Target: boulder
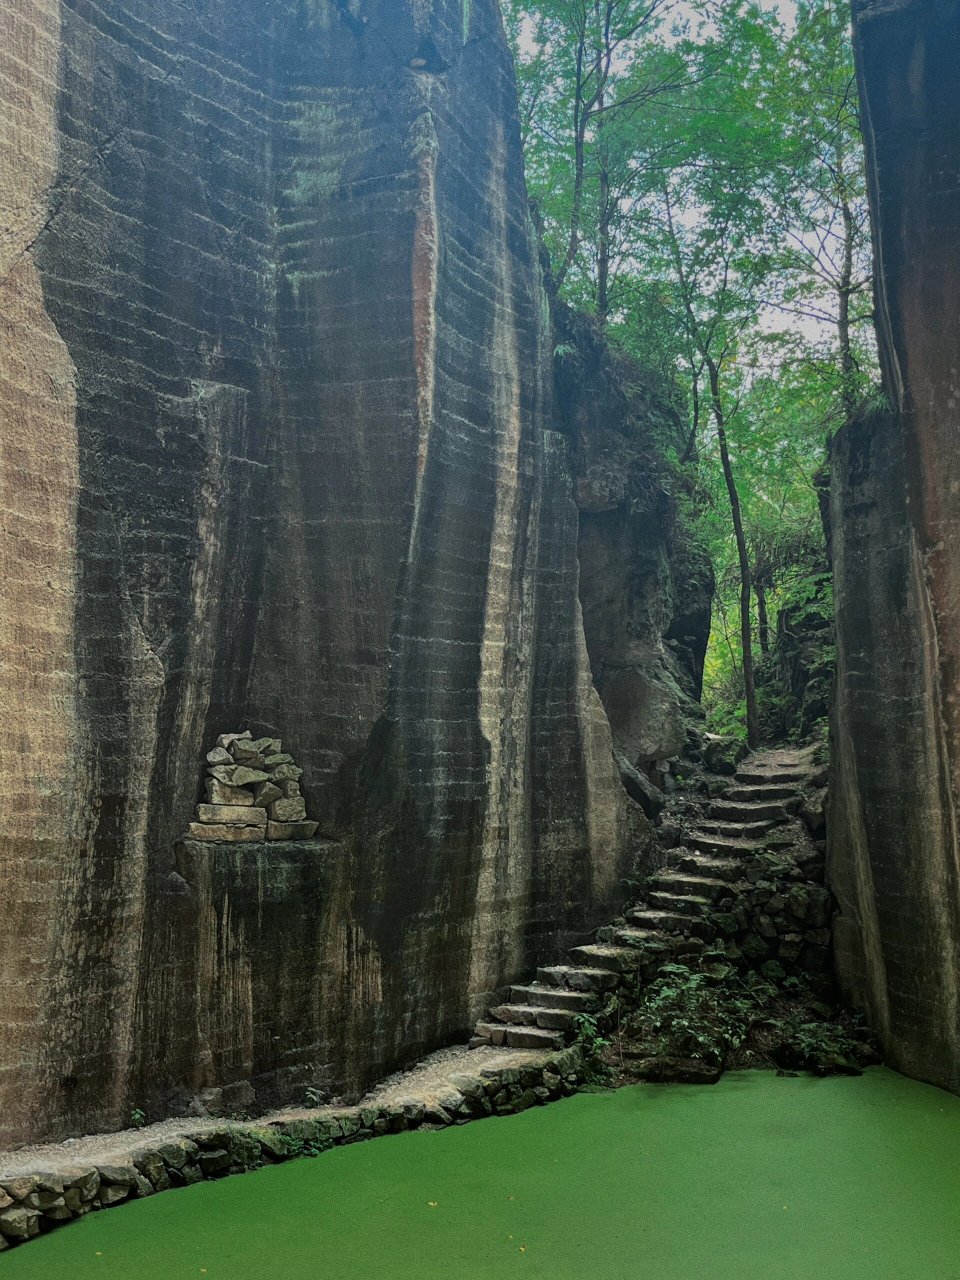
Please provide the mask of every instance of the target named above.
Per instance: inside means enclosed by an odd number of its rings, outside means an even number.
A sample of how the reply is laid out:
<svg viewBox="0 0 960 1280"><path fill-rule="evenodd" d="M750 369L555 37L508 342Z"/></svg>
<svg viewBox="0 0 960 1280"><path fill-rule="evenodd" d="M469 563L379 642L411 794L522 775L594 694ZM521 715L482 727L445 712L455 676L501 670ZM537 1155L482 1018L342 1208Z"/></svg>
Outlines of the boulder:
<svg viewBox="0 0 960 1280"><path fill-rule="evenodd" d="M39 1222L41 1215L38 1210L21 1205L15 1205L0 1211L0 1234L10 1240L19 1241L26 1241L39 1234L40 1227Z"/></svg>
<svg viewBox="0 0 960 1280"><path fill-rule="evenodd" d="M133 1163L128 1165L102 1165L97 1167L102 1183L126 1187L130 1189L136 1188L139 1174Z"/></svg>
<svg viewBox="0 0 960 1280"><path fill-rule="evenodd" d="M99 1199L101 1207L106 1208L113 1207L129 1198L133 1188L114 1184L101 1185L99 1193Z"/></svg>
<svg viewBox="0 0 960 1280"><path fill-rule="evenodd" d="M749 754L749 747L742 739L706 734L701 754L706 768L714 773L725 775L735 775L738 766Z"/></svg>
<svg viewBox="0 0 960 1280"><path fill-rule="evenodd" d="M51 1192L58 1195L63 1193L64 1186L62 1178L58 1175L50 1173L36 1173L3 1180L2 1187L14 1200L23 1201L34 1192L41 1191Z"/></svg>
<svg viewBox="0 0 960 1280"><path fill-rule="evenodd" d="M628 795L640 806L647 818L653 820L662 810L667 802L663 792L633 766L622 753L615 752L615 759L621 782Z"/></svg>

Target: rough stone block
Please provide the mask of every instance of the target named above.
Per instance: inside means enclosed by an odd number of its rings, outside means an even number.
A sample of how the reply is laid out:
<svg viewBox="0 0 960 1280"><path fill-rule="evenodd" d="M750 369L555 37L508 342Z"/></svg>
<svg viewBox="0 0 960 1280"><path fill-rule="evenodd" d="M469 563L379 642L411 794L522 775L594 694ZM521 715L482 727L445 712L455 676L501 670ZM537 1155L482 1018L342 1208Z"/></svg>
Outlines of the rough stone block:
<svg viewBox="0 0 960 1280"><path fill-rule="evenodd" d="M271 782L266 782L258 784L254 791L254 795L255 803L260 807L265 808L275 801L281 799L284 794L283 790L278 786Z"/></svg>
<svg viewBox="0 0 960 1280"><path fill-rule="evenodd" d="M95 1168L86 1166L70 1166L61 1170L65 1190L77 1190L84 1202L91 1200L95 1197L100 1185L100 1177L98 1172Z"/></svg>
<svg viewBox="0 0 960 1280"><path fill-rule="evenodd" d="M217 740L217 746L221 748L229 748L232 743L239 739L252 739L252 735L249 730L242 733L229 733L220 735Z"/></svg>
<svg viewBox="0 0 960 1280"><path fill-rule="evenodd" d="M330 1118L336 1120L339 1124L344 1137L348 1137L357 1132L361 1126L360 1115L358 1110L348 1110L334 1113Z"/></svg>
<svg viewBox="0 0 960 1280"><path fill-rule="evenodd" d="M408 1126L412 1128L419 1126L423 1121L425 1113L424 1103L417 1098L399 1099L397 1104L401 1109Z"/></svg>
<svg viewBox="0 0 960 1280"><path fill-rule="evenodd" d="M62 1194L51 1191L32 1191L22 1202L26 1207L40 1210L44 1212L53 1208L61 1207L64 1203Z"/></svg>
<svg viewBox="0 0 960 1280"><path fill-rule="evenodd" d="M254 740L250 739L235 739L230 746L230 752L236 760L243 761L256 756L262 758L269 755L275 754L279 751L280 745L279 740L265 737Z"/></svg>
<svg viewBox="0 0 960 1280"><path fill-rule="evenodd" d="M133 1164L127 1165L102 1165L97 1167L102 1183L135 1188L137 1185L138 1171Z"/></svg>
<svg viewBox="0 0 960 1280"><path fill-rule="evenodd" d="M177 1140L160 1145L157 1149L168 1169L180 1170L198 1155L198 1149L195 1144L186 1140Z"/></svg>
<svg viewBox="0 0 960 1280"><path fill-rule="evenodd" d="M155 1190L161 1191L169 1188L170 1182L163 1159L159 1152L155 1150L145 1150L134 1153L133 1160L135 1165L142 1175L148 1179Z"/></svg>
<svg viewBox="0 0 960 1280"><path fill-rule="evenodd" d="M199 1162L203 1175L208 1178L228 1172L231 1162L230 1154L225 1150L219 1148L218 1150L201 1152Z"/></svg>
<svg viewBox="0 0 960 1280"><path fill-rule="evenodd" d="M205 783L208 802L215 805L250 806L254 805L254 792L244 788L228 785L211 778L206 778Z"/></svg>
<svg viewBox="0 0 960 1280"><path fill-rule="evenodd" d="M39 1220L41 1215L39 1211L22 1205L16 1205L0 1211L0 1234L10 1240L25 1241L39 1234Z"/></svg>
<svg viewBox="0 0 960 1280"><path fill-rule="evenodd" d="M212 767L209 771L210 775L217 781L233 786L245 786L255 783L263 782L268 780L268 776L265 772L242 765L235 765L229 766L224 765Z"/></svg>
<svg viewBox="0 0 960 1280"><path fill-rule="evenodd" d="M3 1180L3 1188L14 1200L23 1201L31 1194L37 1191L47 1191L59 1195L64 1191L63 1179L58 1175L38 1173Z"/></svg>
<svg viewBox="0 0 960 1280"><path fill-rule="evenodd" d="M484 1093L484 1082L478 1077L462 1073L458 1073L450 1076L449 1081L450 1085L466 1098L479 1099Z"/></svg>
<svg viewBox="0 0 960 1280"><path fill-rule="evenodd" d="M437 1102L429 1102L426 1107L424 1117L425 1123L447 1127L453 1123L453 1116L443 1107Z"/></svg>
<svg viewBox="0 0 960 1280"><path fill-rule="evenodd" d="M131 1195L131 1188L114 1184L109 1184L101 1186L98 1198L102 1207L107 1208L112 1207L126 1200Z"/></svg>
<svg viewBox="0 0 960 1280"><path fill-rule="evenodd" d="M284 798L274 801L269 807L269 816L272 821L289 823L302 821L306 819L305 801L301 798L288 799Z"/></svg>
<svg viewBox="0 0 960 1280"><path fill-rule="evenodd" d="M198 820L204 823L249 826L266 826L267 814L265 809L256 806L201 804L197 808Z"/></svg>
<svg viewBox="0 0 960 1280"><path fill-rule="evenodd" d="M293 822L288 823L271 821L267 822L266 835L267 840L308 840L313 838L319 826L317 821L309 821Z"/></svg>
<svg viewBox="0 0 960 1280"><path fill-rule="evenodd" d="M215 825L195 822L189 824L187 831L188 838L199 841L212 842L250 842L261 841L266 838L267 826L245 826Z"/></svg>
<svg viewBox="0 0 960 1280"><path fill-rule="evenodd" d="M302 776L303 770L292 764L283 764L274 769L270 776L275 783L292 780L297 782Z"/></svg>

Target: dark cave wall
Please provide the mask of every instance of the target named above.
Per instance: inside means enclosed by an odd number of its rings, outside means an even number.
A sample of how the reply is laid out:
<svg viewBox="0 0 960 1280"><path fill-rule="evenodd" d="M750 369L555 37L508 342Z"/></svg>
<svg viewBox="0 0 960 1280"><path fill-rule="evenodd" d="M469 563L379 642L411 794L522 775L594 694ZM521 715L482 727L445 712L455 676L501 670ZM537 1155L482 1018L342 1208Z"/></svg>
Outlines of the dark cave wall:
<svg viewBox="0 0 960 1280"><path fill-rule="evenodd" d="M251 1107L297 1097L314 1081L348 1092L415 1053L459 1036L495 989L584 932L614 908L650 832L618 783L609 724L592 680L581 612L574 443L553 417L550 320L525 200L511 68L493 0L255 0L30 1L0 12L0 426L4 607L0 628L4 803L0 808L0 1144L123 1125L136 1105L156 1115L220 1087ZM282 736L303 766L308 805L335 844L255 853L178 844L199 793L202 756L218 731L246 727ZM280 885L289 894L290 930L281 927Z"/></svg>
<svg viewBox="0 0 960 1280"><path fill-rule="evenodd" d="M890 411L847 426L834 444L831 520L837 591L838 662L829 830L829 873L842 912L836 935L838 974L847 994L870 1012L892 1065L914 1076L960 1092L960 850L956 836L960 779L960 438L957 431L960 269L960 98L960 5L954 0L855 0L853 10L874 235L881 354Z"/></svg>

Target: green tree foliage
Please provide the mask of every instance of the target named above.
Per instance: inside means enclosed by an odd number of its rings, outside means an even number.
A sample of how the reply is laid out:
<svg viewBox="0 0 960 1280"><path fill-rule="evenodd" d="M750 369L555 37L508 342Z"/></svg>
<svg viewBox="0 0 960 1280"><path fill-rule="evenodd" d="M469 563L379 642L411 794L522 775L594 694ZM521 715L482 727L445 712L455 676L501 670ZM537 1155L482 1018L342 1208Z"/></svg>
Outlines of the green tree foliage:
<svg viewBox="0 0 960 1280"><path fill-rule="evenodd" d="M752 676L754 651L768 651L782 611L815 594L817 608L829 609L829 585L817 490L828 436L876 386L866 193L846 4L839 0L801 0L783 17L774 4L742 0L505 0L506 23L517 54L528 177L553 265L554 283L571 303L594 311L642 367L666 372L687 423L687 443L677 454L699 536L713 559L719 586L704 697L715 726L758 737L759 717Z"/></svg>

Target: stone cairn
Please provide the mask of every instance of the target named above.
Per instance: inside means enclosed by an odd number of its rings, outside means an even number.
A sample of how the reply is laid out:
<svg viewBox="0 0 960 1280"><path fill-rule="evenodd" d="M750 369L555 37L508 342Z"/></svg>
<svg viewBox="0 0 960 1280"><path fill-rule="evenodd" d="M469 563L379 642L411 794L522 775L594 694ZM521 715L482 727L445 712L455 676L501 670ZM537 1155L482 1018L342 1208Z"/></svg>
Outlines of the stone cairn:
<svg viewBox="0 0 960 1280"><path fill-rule="evenodd" d="M312 839L319 823L307 820L305 802L300 790L301 770L290 755L282 752L280 740L266 737L254 740L250 732L220 734L216 747L207 754L206 802L197 805L197 820L188 826L188 839L212 842L244 842Z"/></svg>

